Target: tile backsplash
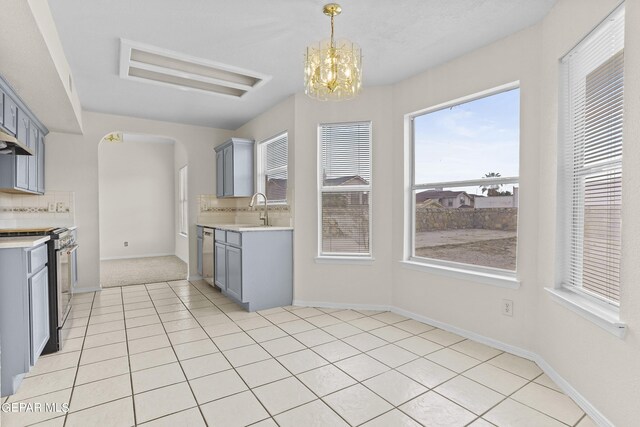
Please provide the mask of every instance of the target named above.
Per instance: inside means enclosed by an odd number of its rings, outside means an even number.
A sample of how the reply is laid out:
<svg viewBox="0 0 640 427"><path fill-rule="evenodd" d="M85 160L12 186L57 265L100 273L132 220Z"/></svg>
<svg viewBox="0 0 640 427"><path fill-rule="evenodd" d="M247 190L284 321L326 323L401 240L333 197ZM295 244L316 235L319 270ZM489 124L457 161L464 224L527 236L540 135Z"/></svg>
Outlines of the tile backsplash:
<svg viewBox="0 0 640 427"><path fill-rule="evenodd" d="M219 199L214 195L200 195L198 198L199 206L198 223L232 223L245 224L260 223L259 217L260 213L264 208L261 205L254 209L248 207L250 198ZM284 226L293 226L292 215L290 205L276 204L278 205L269 205L269 217L271 225Z"/></svg>
<svg viewBox="0 0 640 427"><path fill-rule="evenodd" d="M55 191L49 191L42 195L26 195L20 194L0 193L0 229L15 228L61 226L71 226L75 224L75 198L73 192Z"/></svg>

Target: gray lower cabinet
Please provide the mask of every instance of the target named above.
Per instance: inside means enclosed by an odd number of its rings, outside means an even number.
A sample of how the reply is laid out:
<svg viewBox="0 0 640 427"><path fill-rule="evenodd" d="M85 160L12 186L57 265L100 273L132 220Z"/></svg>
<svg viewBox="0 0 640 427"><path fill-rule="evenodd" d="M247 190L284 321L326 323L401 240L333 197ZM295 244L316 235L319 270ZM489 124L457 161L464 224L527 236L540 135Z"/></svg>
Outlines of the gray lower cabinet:
<svg viewBox="0 0 640 427"><path fill-rule="evenodd" d="M36 362L49 338L49 311L47 250L46 243L33 248L0 248L0 320L0 339L1 357L0 386L2 396L15 394L22 380Z"/></svg>
<svg viewBox="0 0 640 427"><path fill-rule="evenodd" d="M227 288L227 279L226 272L227 268L226 255L226 245L223 243L216 242L214 252L214 265L215 279L214 283L224 292Z"/></svg>
<svg viewBox="0 0 640 427"><path fill-rule="evenodd" d="M226 251L227 275L226 292L238 301L242 301L242 249L227 245L225 249Z"/></svg>
<svg viewBox="0 0 640 427"><path fill-rule="evenodd" d="M30 358L32 367L35 364L37 359L50 337L49 320L48 276L48 268L45 267L29 279L30 318L31 328L31 353Z"/></svg>
<svg viewBox="0 0 640 427"><path fill-rule="evenodd" d="M292 251L293 237L293 230L279 230L275 231L267 230L239 232L216 229L215 256L215 283L219 286L223 293L240 304L249 311L253 311L288 305L292 304L293 284L293 255Z"/></svg>
<svg viewBox="0 0 640 427"><path fill-rule="evenodd" d="M215 148L216 154L216 194L218 198L229 197L250 197L254 192L254 141L240 138L232 138Z"/></svg>

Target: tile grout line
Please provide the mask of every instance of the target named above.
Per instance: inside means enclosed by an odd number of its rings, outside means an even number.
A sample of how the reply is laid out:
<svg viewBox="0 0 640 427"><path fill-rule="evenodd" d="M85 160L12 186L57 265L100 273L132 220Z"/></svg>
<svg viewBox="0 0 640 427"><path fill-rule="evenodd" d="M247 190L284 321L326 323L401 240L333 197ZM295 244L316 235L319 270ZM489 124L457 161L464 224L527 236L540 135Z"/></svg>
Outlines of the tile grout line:
<svg viewBox="0 0 640 427"><path fill-rule="evenodd" d="M71 409L71 404L76 385L77 379L81 364L82 356L84 349L84 343L86 340L88 330L94 303L95 303L96 294L94 293L93 297L91 301L91 308L87 319L87 323L85 326L85 333L83 337L82 347L81 348L76 367L76 372L74 378L74 380L69 398L69 409ZM66 426L69 415L69 411L65 414L64 419L63 426Z"/></svg>
<svg viewBox="0 0 640 427"><path fill-rule="evenodd" d="M266 349L263 344L268 342L287 337L293 338L295 341L300 343L304 348L304 350L310 350L320 358L324 359L324 357L315 351L313 348L333 342L341 342L349 346L351 345L343 340L347 338L365 333L375 336L385 342L383 344L370 350L363 351L357 348L359 354L342 359L337 360L334 362L327 361L328 365L324 366L333 366L343 372L335 363L360 355L365 355L372 358L389 369L382 373L373 376L362 381L355 379L356 383L331 392L325 396L325 397L350 387L356 384L360 384L375 395L391 405L392 409L376 416L364 422L368 422L382 416L395 409L397 409L407 416L412 417L400 410L398 407L408 402L404 402L396 406L379 395L375 391L368 388L363 382L392 371L411 379L411 378L401 372L397 371L398 368L419 359L424 359L450 370L449 368L427 358L426 356L432 353L448 348L463 355L477 360L479 363L464 370L459 372L453 371L456 375L448 380L442 382L431 388L427 387L427 390L419 395L412 397L409 401L419 397L428 392L432 391L440 396L456 405L460 406L467 410L467 408L442 395L434 389L439 386L460 376L481 386L486 387L505 397L481 414L478 415L469 410L475 417L472 423L481 418L494 408L507 399L511 398L511 396L523 388L533 383L543 387L551 391L557 391L542 384L537 383L534 381L543 375L543 372L532 379L524 378L519 375L494 365L489 364L491 366L526 380L526 383L506 396L494 389L463 375L463 374L476 367L489 362L490 360L506 353L505 352L501 352L494 356L486 360L478 359L457 349L451 347L466 340L458 341L442 347L441 349L428 353L423 356L403 347L402 347L395 343L404 339L389 341L387 339L381 338L371 332L388 326L392 326L410 334L407 338L416 337L422 338L430 342L434 342L426 338L419 335L428 332L427 331L416 333L409 330L405 330L394 325L405 320L401 320L391 323L383 321L384 325L367 330L362 330L358 327L350 323L351 321L358 320L359 318L348 320L343 320L338 317L331 315L336 311L326 312L316 308L316 309L323 313L305 317L300 317L299 315L295 315L295 310L291 310L283 308L281 309L285 311L266 314L256 312L256 317L253 316L245 318L239 318L236 320L230 317L228 313L235 313L235 310L227 311L222 310L219 305L214 302L215 300L210 298L208 293L203 292L199 287L192 283L187 281L188 285L184 289L190 289L198 292L194 295L199 295L203 297L201 301L209 303L218 310L221 312L217 314L223 314L242 331L239 331L248 336L254 343L243 346L235 347L231 349L223 350L219 349L213 340L215 338L210 336L208 332L205 331L207 337L200 340L187 341L176 345L187 344L192 342L210 340L232 368L225 370L225 371L233 369L234 371L244 383L247 388L247 391L251 391L253 396L254 396L266 411L270 419L277 423L274 418L258 398L253 391L253 390L239 374L236 368L229 360L224 352L225 351L234 350L238 348L246 347L252 345L257 345L267 353L273 359L282 366L282 364L277 358L288 354L292 354L302 350L298 350L291 352L282 354L278 356L275 356ZM326 343L318 344L314 346L308 346L302 342L294 335L282 329L280 325L291 322L297 321L302 320L314 327L308 331L319 330L330 335L334 339ZM410 361L395 367L392 367L377 359L368 354L371 351L383 347L388 346L392 345L410 353L416 356L416 358ZM339 320L335 325L343 324L347 324L354 327L360 331L360 332L340 338L325 330L327 328L335 324L330 324L322 326L318 326L308 320L314 317L322 316L323 315L327 315ZM185 294L181 294L168 283L167 286L178 300L180 300L180 304L184 307L185 310L179 310L164 312L162 314L174 312L187 311L193 320L198 324L200 329L204 329L204 326L200 323L202 318L209 317L207 316L202 316L196 317L191 310L197 310L201 308L207 308L207 306L192 308L187 306L183 299L183 298L187 299L191 296L189 291ZM171 347L182 370L182 371L194 397L195 398L195 395L188 379L182 368L182 361L178 358L173 341L169 338L169 334L163 324L173 321L179 321L184 319L170 320L166 322L162 320L158 307L161 307L155 305L155 301L152 297L148 289L145 285L145 290L156 313L160 320L160 324L165 332L165 336L169 339L169 344ZM269 327L274 327L285 334L283 337L272 338L258 342L249 332L251 331ZM309 389L305 384L301 382L298 376L298 375L318 368L313 368L294 375L287 367L283 366L284 370L290 374L290 378L294 378L298 381L300 381L304 387L310 391L312 395L313 395L324 404L333 412L343 419L341 415L336 413L334 409L324 401L322 397L321 397L312 390ZM276 323L271 322L266 316L284 312L292 313L299 319L291 320L286 322ZM265 320L270 324L256 328L245 329L237 323L247 320L248 321L254 318L260 318ZM124 301L126 292L122 292L124 288L120 287L120 298L123 304L122 312L125 317L123 320L125 324L125 334L127 345L127 356L130 356L128 344L128 335L126 323L126 311ZM375 312L366 314L355 311L365 316L361 318L372 318L379 321L381 321L372 317L384 313L386 312ZM80 358L84 349L84 343L87 336L88 328L88 323L87 323L84 336L83 337L83 343L81 351ZM309 403L311 402L307 402L290 408L275 415L287 412ZM129 371L132 390L132 396L134 395L133 388L131 364L129 359ZM555 419L555 418L543 412L518 401L525 406L530 408L537 412ZM79 360L76 369L76 378L74 381L73 389L75 389L75 382L77 378L80 363ZM274 381L260 385L255 388L264 386L282 380L282 378ZM237 394L237 393L225 396L202 404L205 404ZM204 420L204 415L200 408L200 404L195 399L197 405ZM92 302L91 314L93 313L95 297L95 293ZM190 328L173 331L175 332L179 332L197 328ZM578 423L587 416L583 413L577 423ZM262 361L258 361L243 365L246 366L260 362ZM239 332L231 332L231 333L219 335L222 336L228 335ZM207 374L197 378L201 378L205 376L217 374L215 373L211 374ZM202 356L195 356L195 357L185 359L183 360L188 360ZM231 302L227 304L221 304L221 306L234 304ZM307 331L296 332L298 335ZM336 310L339 312L348 310L347 308L343 310ZM348 377L352 378L346 371L345 373ZM431 330L438 329L433 326ZM159 301L166 298L158 298ZM139 327L149 326L151 325L143 325ZM134 406L134 418L135 416L135 404ZM152 369L150 368L146 368L141 370ZM65 422L68 415L65 415ZM210 325L209 326L214 327L217 325ZM165 417L173 414L162 416ZM139 291L131 291L135 293ZM140 339L149 337L143 337L138 339ZM144 390L148 392L152 390ZM258 423L264 420L258 421L256 422ZM436 344L441 345L441 344L436 342ZM142 307L138 309L145 309ZM163 286L162 289L166 289ZM136 304L137 302L131 303Z"/></svg>

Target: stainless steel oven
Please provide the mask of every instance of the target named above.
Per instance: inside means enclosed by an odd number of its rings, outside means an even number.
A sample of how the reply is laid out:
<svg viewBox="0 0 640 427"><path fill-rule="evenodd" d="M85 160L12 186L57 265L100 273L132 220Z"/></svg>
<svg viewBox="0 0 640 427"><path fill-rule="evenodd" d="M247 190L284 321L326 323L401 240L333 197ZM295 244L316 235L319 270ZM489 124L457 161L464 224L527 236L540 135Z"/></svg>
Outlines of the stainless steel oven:
<svg viewBox="0 0 640 427"><path fill-rule="evenodd" d="M55 242L55 253L57 292L57 325L59 329L58 334L59 340L62 341L62 329L70 309L72 295L77 283L77 255L78 245L76 242L76 230L67 230L61 234ZM60 342L57 348L61 348L62 343Z"/></svg>

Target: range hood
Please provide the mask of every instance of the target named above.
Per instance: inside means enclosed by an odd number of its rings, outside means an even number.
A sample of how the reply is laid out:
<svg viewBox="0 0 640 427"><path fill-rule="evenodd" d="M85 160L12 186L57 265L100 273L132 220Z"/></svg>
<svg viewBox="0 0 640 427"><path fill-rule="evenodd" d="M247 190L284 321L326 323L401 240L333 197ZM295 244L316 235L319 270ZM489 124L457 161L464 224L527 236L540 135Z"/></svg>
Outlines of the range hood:
<svg viewBox="0 0 640 427"><path fill-rule="evenodd" d="M35 155L34 151L21 143L13 136L1 130L0 131L0 154L31 155Z"/></svg>

